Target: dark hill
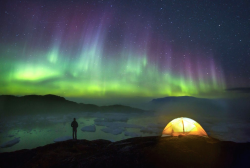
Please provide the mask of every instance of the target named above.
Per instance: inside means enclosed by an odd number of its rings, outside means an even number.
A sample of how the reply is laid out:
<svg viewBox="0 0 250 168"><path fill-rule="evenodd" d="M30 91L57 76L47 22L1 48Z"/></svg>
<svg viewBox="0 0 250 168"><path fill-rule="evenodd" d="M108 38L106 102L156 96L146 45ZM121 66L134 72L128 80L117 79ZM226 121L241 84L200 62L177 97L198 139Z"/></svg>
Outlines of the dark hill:
<svg viewBox="0 0 250 168"><path fill-rule="evenodd" d="M88 140L78 140L76 141L70 140L47 145L30 150L23 150L6 153L0 153L0 167L81 167L115 168L148 167L212 167L249 167L250 149L250 143L243 143L225 142L214 139L194 136L187 136L185 137L166 137L162 138L158 137L141 137L128 139L112 143L110 141L102 140L86 141Z"/></svg>
<svg viewBox="0 0 250 168"><path fill-rule="evenodd" d="M195 117L221 117L225 116L225 110L227 113L227 101L223 99L213 99L199 98L187 96L182 96L178 97L167 97L154 99L151 101L149 103L152 109L159 112L163 114L171 115L174 118L180 116L188 116L191 118L198 119Z"/></svg>
<svg viewBox="0 0 250 168"><path fill-rule="evenodd" d="M179 96L181 97L169 96L171 97L157 98L152 100L151 103L159 104L162 103L166 103L181 102L185 102L200 101L206 101L210 99L199 98L188 96Z"/></svg>
<svg viewBox="0 0 250 168"><path fill-rule="evenodd" d="M136 112L142 112L143 110L138 109L120 105L106 106L98 106L91 104L78 103L67 100L65 98L53 95L43 95L45 96L37 95L29 95L20 97L9 95L4 95L0 96L0 116L18 115L33 114L41 114L61 113L59 114L66 112L94 112L92 111L101 112Z"/></svg>

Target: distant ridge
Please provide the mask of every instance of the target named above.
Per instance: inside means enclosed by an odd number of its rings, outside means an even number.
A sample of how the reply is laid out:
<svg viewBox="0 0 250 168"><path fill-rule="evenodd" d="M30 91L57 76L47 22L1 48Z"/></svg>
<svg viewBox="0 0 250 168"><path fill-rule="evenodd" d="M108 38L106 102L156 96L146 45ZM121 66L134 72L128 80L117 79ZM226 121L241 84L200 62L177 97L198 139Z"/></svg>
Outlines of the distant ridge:
<svg viewBox="0 0 250 168"><path fill-rule="evenodd" d="M63 97L58 96L50 94L48 94L43 96L41 95L27 95L23 96L23 98L30 99L34 99L35 98L40 99L38 98L42 99L45 99L53 101L63 101L67 100Z"/></svg>
<svg viewBox="0 0 250 168"><path fill-rule="evenodd" d="M208 99L202 98L198 98L190 96L181 96L177 97L173 96L168 96L170 97L157 98L150 101L152 103L166 103L171 102L184 101L188 102L189 101L206 100L210 100Z"/></svg>
<svg viewBox="0 0 250 168"><path fill-rule="evenodd" d="M58 96L49 94L47 95L28 95L19 97L11 95L1 95L0 98L0 116L22 115L29 114L41 114L39 113L48 114L54 113L77 112L111 112L109 111L118 112L143 112L144 110L139 109L121 105L101 106L99 106L92 104L77 103L72 101L67 100L63 97Z"/></svg>

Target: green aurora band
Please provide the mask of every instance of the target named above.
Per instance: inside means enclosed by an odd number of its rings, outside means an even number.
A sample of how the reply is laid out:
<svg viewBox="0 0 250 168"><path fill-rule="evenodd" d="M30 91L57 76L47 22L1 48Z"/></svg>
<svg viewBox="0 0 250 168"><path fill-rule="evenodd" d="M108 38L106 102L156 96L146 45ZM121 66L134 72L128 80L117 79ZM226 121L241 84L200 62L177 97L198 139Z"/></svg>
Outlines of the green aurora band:
<svg viewBox="0 0 250 168"><path fill-rule="evenodd" d="M59 51L59 47L53 47L52 50L45 53L41 52L37 54L35 58L32 57L27 59L21 57L16 58L20 50L3 53L7 56L0 59L0 69L1 73L0 86L1 94L23 95L30 94L37 94L41 95L48 94L53 94L68 97L118 97L151 97L174 96L197 96L223 91L225 87L223 79L216 76L214 69L209 69L205 75L201 70L198 74L197 82L189 71L189 75L176 74L170 70L161 71L158 66L149 62L148 57L146 53L138 56L127 52L122 52L120 57L115 60L112 58L103 59L103 54L93 47L88 50L83 50L78 59L71 58Z"/></svg>
<svg viewBox="0 0 250 168"><path fill-rule="evenodd" d="M34 94L42 95L49 94L53 94L66 97L99 98L103 98L122 97L126 98L133 97L149 97L182 96L211 97L217 97L226 87L223 72L219 65L215 63L213 56L190 50L182 51L172 49L171 45L152 35L149 30L141 31L139 24L135 30L121 30L125 35L119 38L119 42L114 40L112 42L108 29L109 21L105 20L108 17L104 16L95 22L88 20L83 25L67 27L63 28L51 27L50 36L44 32L42 28L32 35L20 39L16 39L17 43L10 41L4 42L0 49L0 88L1 94L21 95ZM28 25L28 29L32 27Z"/></svg>

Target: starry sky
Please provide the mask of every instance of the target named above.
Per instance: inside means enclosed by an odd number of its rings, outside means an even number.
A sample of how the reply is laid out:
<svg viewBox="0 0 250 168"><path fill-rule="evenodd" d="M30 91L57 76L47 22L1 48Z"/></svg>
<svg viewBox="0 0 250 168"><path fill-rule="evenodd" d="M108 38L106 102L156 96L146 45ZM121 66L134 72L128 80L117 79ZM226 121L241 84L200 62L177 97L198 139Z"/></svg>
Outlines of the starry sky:
<svg viewBox="0 0 250 168"><path fill-rule="evenodd" d="M74 98L131 98L135 97L152 98L171 96L189 96L213 98L234 96L235 91L249 90L250 84L250 5L248 1L240 0L223 0L219 1L207 0L130 0L90 0L73 1L67 0L34 0L30 1L16 0L1 1L0 28L0 94L21 95L36 94L40 95L51 94Z"/></svg>

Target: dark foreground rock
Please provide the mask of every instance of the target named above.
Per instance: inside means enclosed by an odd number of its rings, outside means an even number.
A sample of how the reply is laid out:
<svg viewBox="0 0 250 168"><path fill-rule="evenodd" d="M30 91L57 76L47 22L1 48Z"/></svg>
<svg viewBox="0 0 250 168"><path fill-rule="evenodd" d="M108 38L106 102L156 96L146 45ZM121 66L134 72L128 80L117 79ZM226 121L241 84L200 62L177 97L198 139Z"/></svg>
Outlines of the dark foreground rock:
<svg viewBox="0 0 250 168"><path fill-rule="evenodd" d="M250 157L250 143L243 143L225 142L214 139L194 136L187 136L185 137L167 137L163 138L157 137L141 137L128 139L112 143L110 141L102 140L86 141L88 140L79 140L75 141L71 140L59 142L30 150L23 150L5 153L0 153L0 167L71 167L92 167L109 168L113 167L117 168L124 167L249 167Z"/></svg>

